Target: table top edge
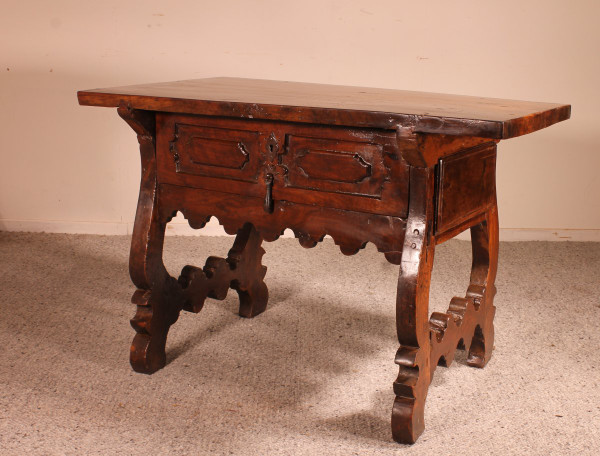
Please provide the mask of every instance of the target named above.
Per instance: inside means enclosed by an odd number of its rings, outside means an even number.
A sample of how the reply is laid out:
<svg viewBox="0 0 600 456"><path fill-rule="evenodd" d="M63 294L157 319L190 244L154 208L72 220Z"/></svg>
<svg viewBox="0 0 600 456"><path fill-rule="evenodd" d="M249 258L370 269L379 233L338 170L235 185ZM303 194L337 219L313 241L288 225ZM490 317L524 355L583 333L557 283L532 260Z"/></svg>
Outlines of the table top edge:
<svg viewBox="0 0 600 456"><path fill-rule="evenodd" d="M79 104L87 106L114 107L125 104L135 109L186 114L219 116L263 120L278 120L373 128L395 129L400 126L410 128L419 133L478 136L493 139L506 139L530 133L570 118L571 105L555 103L540 103L467 96L438 94L444 96L469 99L494 100L501 102L529 103L533 106L546 108L526 115L503 119L486 119L470 117L430 115L417 113L359 109L351 107L304 106L247 102L214 99L182 98L167 96L157 96L126 93L128 87L135 88L140 86L126 86L113 88L81 90L77 92ZM240 78L210 78L201 80L176 81L181 83L201 81L251 81L255 83L287 83L287 81L247 80ZM376 91L430 95L439 95L422 92L397 91L392 89L377 89L357 87L347 87L353 89L368 89ZM321 87L345 87L322 84L313 84ZM297 83L310 86L312 84Z"/></svg>

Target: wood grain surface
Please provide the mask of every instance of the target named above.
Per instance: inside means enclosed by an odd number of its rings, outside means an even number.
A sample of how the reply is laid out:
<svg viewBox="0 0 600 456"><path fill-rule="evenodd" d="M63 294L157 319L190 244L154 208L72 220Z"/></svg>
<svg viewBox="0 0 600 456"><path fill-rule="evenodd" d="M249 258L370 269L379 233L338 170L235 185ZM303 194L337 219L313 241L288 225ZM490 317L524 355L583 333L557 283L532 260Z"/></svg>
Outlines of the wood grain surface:
<svg viewBox="0 0 600 456"><path fill-rule="evenodd" d="M211 78L78 91L78 102L83 105L117 107L122 103L136 109L156 111L301 122L394 129L400 126L412 128L415 132L455 135L468 135L497 139L505 139L529 133L570 118L570 105L396 90L293 82L234 78Z"/></svg>

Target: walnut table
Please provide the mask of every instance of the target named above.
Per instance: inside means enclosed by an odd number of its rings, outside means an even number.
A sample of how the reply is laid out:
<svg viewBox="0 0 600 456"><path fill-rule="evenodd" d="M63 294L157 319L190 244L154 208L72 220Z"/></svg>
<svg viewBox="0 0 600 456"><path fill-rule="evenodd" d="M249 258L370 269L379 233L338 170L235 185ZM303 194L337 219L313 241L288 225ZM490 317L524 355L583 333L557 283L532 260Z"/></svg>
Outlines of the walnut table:
<svg viewBox="0 0 600 456"><path fill-rule="evenodd" d="M132 298L138 309L131 323L136 332L131 348L131 363L135 371L151 374L165 365L165 345L169 327L175 323L181 310L200 312L207 297L224 300L230 287L240 295L240 316L252 318L265 310L268 298L261 241L274 241L289 227L304 247L313 247L329 234L345 255L352 255L371 241L389 262L400 266L396 302L398 348L395 360L400 372L393 386L395 394L391 423L394 440L412 444L424 430L423 414L426 395L436 366L452 363L456 349L466 349L469 365L482 368L490 360L493 344L494 293L498 253L498 222L495 182L496 145L500 140L524 135L569 118L570 106L566 105L392 90L232 78L214 78L81 91L77 94L81 105L114 107L137 134L141 153L142 175L130 255L130 275L137 289ZM214 215L229 234L238 234L226 259L210 257L203 268L185 266L177 279L169 276L162 262L165 226L179 210L194 228L201 228ZM470 282L464 297L453 297L446 313L428 312L428 296L435 246L470 228L471 233L473 259Z"/></svg>

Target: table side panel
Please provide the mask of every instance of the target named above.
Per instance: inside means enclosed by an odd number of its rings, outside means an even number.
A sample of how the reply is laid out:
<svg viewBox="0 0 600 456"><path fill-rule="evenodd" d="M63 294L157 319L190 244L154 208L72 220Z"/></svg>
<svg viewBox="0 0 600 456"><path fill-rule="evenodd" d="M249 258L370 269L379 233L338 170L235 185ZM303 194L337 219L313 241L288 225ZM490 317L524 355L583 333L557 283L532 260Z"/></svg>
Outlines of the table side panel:
<svg viewBox="0 0 600 456"><path fill-rule="evenodd" d="M299 188L338 193L358 193L374 197L381 197L381 188L383 184L383 167L371 165L375 162L381 163L383 159L383 145L366 142L350 141L342 141L326 138L313 138L290 134L286 138L286 151L282 158L282 164L287 170L284 177L286 188Z"/></svg>
<svg viewBox="0 0 600 456"><path fill-rule="evenodd" d="M476 147L442 158L437 166L436 217L435 231L438 236L449 231L466 221L486 211L495 204L496 198L495 181L496 143L487 143Z"/></svg>

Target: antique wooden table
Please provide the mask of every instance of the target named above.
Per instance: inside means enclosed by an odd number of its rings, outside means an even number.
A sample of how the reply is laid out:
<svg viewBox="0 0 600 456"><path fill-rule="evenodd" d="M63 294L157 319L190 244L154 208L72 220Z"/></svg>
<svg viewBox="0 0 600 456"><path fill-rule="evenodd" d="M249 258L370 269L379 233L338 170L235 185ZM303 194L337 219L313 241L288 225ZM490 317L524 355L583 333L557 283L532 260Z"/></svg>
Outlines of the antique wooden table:
<svg viewBox="0 0 600 456"><path fill-rule="evenodd" d="M313 247L329 234L345 255L352 255L371 241L389 262L400 266L396 304L398 350L394 361L399 367L392 414L392 434L398 442L413 443L423 431L424 402L435 367L452 363L456 348L468 350L468 365L482 368L489 361L493 347L494 287L498 254L498 222L495 181L496 144L499 140L524 135L569 118L571 106L565 105L380 89L231 78L215 78L79 91L79 104L118 108L118 113L137 134L141 153L142 175L130 255L130 275L137 288L132 299L138 309L131 323L136 332L131 348L131 363L135 371L150 374L166 365L165 348L168 328L175 323L181 310L200 312L207 297L224 300L230 287L240 295L240 316L252 318L265 310L268 298L261 241L274 241L289 227L304 247ZM211 216L216 216L228 234L238 234L226 259L210 257L203 268L184 266L179 278L170 277L163 264L162 253L166 223L180 210L193 228L202 228ZM446 313L428 312L428 296L435 246L470 228L473 258L471 276L465 297L453 297Z"/></svg>

